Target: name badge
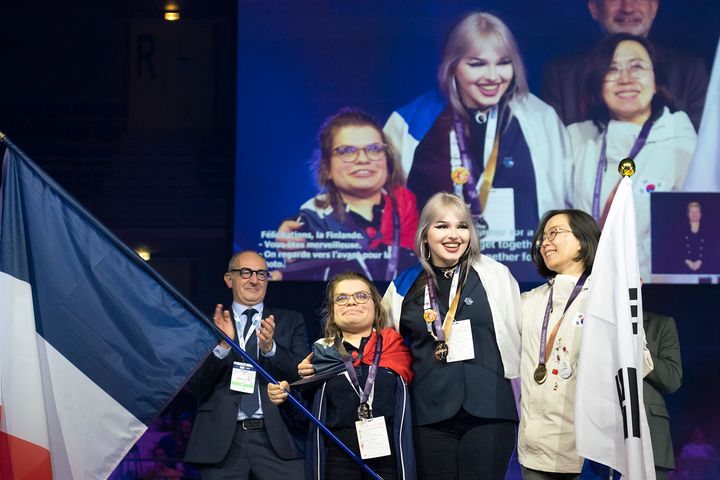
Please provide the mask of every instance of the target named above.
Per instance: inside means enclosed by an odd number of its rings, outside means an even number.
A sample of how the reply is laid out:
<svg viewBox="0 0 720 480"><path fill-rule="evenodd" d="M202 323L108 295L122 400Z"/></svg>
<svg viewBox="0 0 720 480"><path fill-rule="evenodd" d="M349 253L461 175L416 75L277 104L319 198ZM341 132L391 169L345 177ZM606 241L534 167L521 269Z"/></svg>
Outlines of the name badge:
<svg viewBox="0 0 720 480"><path fill-rule="evenodd" d="M233 365L233 369L230 384L230 389L237 392L253 394L254 388L256 377L256 372L251 364L243 363L235 361Z"/></svg>
<svg viewBox="0 0 720 480"><path fill-rule="evenodd" d="M447 363L474 359L474 347L471 324L469 319L464 320L458 320L454 321L448 342L448 346L449 352L447 358Z"/></svg>
<svg viewBox="0 0 720 480"><path fill-rule="evenodd" d="M515 241L515 229L516 231L514 201L515 203L514 189L510 188L493 188L489 193L486 207L483 212L483 216L488 225L487 235L483 239L484 242L493 241L497 242L504 241Z"/></svg>
<svg viewBox="0 0 720 480"><path fill-rule="evenodd" d="M361 459L367 459L389 456L391 453L386 424L383 416L355 422L357 436L360 449Z"/></svg>

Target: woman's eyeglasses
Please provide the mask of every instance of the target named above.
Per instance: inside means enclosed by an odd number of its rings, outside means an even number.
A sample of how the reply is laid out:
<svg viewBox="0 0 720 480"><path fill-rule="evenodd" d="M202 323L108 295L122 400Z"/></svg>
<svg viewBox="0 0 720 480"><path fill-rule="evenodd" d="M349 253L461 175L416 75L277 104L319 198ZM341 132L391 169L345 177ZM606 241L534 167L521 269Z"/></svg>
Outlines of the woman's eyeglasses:
<svg viewBox="0 0 720 480"><path fill-rule="evenodd" d="M348 163L356 161L359 156L360 151L363 151L368 159L372 161L379 161L384 159L387 151L387 145L380 143L375 143L364 146L366 147L358 147L350 145L342 145L333 149L333 151L343 162Z"/></svg>
<svg viewBox="0 0 720 480"><path fill-rule="evenodd" d="M572 233L572 231L559 228L554 228L549 231L539 236L536 242L538 249L546 240L550 242L554 241L558 234L563 233Z"/></svg>
<svg viewBox="0 0 720 480"><path fill-rule="evenodd" d="M364 291L360 291L352 294L340 294L336 296L333 301L336 305L343 306L347 305L352 296L357 304L366 304L371 297L371 293Z"/></svg>
<svg viewBox="0 0 720 480"><path fill-rule="evenodd" d="M626 65L612 64L608 70L604 78L605 82L609 83L618 81L621 77L623 72L628 72L629 76L635 79L639 79L644 77L652 70L652 66L642 61L636 61Z"/></svg>

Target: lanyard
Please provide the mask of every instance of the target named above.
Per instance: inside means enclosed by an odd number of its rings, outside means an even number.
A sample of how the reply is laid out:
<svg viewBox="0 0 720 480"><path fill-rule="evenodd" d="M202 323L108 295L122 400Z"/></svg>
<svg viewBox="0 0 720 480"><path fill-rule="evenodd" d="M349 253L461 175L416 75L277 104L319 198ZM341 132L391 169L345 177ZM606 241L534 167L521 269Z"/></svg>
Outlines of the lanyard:
<svg viewBox="0 0 720 480"><path fill-rule="evenodd" d="M552 311L553 287L552 282L547 305L545 311L541 333L539 358L538 365L544 365L546 361L547 331L550 314ZM554 331L556 332L561 322L564 315L572 303L581 291L587 279L587 274L583 273L579 278L570 295L563 311L563 315L559 319Z"/></svg>
<svg viewBox="0 0 720 480"><path fill-rule="evenodd" d="M246 346L246 345L251 336L260 322L261 317L259 311L251 318L246 317L246 322L252 322L245 336L238 335L239 344L244 351ZM235 319L238 332L242 331L240 328L240 321L239 319L240 315L236 315Z"/></svg>
<svg viewBox="0 0 720 480"><path fill-rule="evenodd" d="M400 246L400 225L399 214L396 201L392 195L388 191L388 198L392 212L393 234L393 240L392 244L389 248L390 256L387 267L385 280L389 281L394 279L397 273L399 260Z"/></svg>
<svg viewBox="0 0 720 480"><path fill-rule="evenodd" d="M456 195L465 197L469 204L473 216L480 216L484 210L494 177L499 147L498 109L497 105L490 110L486 128L483 157L483 163L484 169L479 187L474 174L470 152L466 141L465 128L463 121L459 114L455 113L454 118L454 130L457 141L460 157L459 161L451 156L451 177L458 167L464 168L468 175L465 183L454 182Z"/></svg>
<svg viewBox="0 0 720 480"><path fill-rule="evenodd" d="M606 156L608 124L603 133L602 143L595 180L593 195L592 214L596 221L600 221L600 199L603 175L607 168L607 156ZM633 160L644 146L648 138L653 122L649 117L644 123L638 137L634 143L628 156Z"/></svg>
<svg viewBox="0 0 720 480"><path fill-rule="evenodd" d="M364 388L361 389L357 373L353 364L352 356L350 356L342 343L342 339L338 337L335 338L335 345L339 352L351 385L360 399L361 405L369 402L377 374L377 370L380 359L382 347L382 336L376 334L377 340L372 363L370 367Z"/></svg>
<svg viewBox="0 0 720 480"><path fill-rule="evenodd" d="M449 297L449 308L443 324L441 324L440 317L440 311L434 284L430 274L426 272L426 282L424 302L424 313L431 309L434 313L432 324L428 321L427 326L428 332L432 334L432 326L434 324L437 340L441 342L445 342L450 333L454 319L461 292L459 288L459 280L461 267L458 264L453 275Z"/></svg>

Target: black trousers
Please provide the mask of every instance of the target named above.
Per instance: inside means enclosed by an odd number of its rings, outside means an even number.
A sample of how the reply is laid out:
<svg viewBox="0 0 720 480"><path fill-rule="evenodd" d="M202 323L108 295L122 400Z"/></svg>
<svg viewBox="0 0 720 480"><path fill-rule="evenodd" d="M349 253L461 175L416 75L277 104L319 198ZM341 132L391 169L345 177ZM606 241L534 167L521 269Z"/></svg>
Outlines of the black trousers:
<svg viewBox="0 0 720 480"><path fill-rule="evenodd" d="M279 457L272 446L269 438L265 429L244 430L238 422L231 447L223 461L217 464L196 464L203 480L248 480L252 479L261 480L279 479L286 480L304 480L304 459L285 460Z"/></svg>
<svg viewBox="0 0 720 480"><path fill-rule="evenodd" d="M418 478L431 480L504 480L511 457L515 447L516 429L516 421L477 418L462 410L452 418L438 423L414 428L414 435L418 474Z"/></svg>
<svg viewBox="0 0 720 480"><path fill-rule="evenodd" d="M330 439L326 438L325 443L326 449L325 480L361 480L372 479L369 475ZM384 480L396 480L397 474L394 446L392 440L392 435L389 435L390 444L392 455L365 460L366 464ZM355 428L340 428L332 432L359 456L359 446Z"/></svg>

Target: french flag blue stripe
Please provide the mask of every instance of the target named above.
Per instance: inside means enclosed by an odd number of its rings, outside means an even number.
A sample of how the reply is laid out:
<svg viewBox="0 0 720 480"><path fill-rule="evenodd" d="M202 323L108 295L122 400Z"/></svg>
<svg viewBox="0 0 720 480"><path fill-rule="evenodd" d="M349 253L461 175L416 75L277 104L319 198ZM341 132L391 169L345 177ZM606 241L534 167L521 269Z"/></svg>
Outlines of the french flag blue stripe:
<svg viewBox="0 0 720 480"><path fill-rule="evenodd" d="M0 271L31 284L37 332L76 367L143 423L148 424L167 404L217 342L213 327L198 310L180 295L130 249L121 242L10 142L6 141L8 146L3 167L3 177L0 240Z"/></svg>

